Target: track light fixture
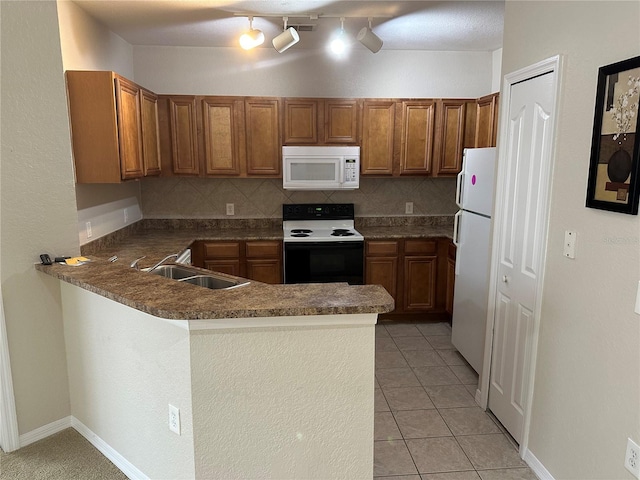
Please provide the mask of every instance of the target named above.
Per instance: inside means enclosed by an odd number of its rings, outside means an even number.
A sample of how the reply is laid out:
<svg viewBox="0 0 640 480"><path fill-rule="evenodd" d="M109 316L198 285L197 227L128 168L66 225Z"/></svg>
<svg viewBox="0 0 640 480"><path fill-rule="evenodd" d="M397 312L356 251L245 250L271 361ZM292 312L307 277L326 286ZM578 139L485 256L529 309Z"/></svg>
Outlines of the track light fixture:
<svg viewBox="0 0 640 480"><path fill-rule="evenodd" d="M381 49L383 42L371 29L372 18L370 16L368 19L368 27L365 27L360 30L357 36L357 40L361 43L373 53L377 53Z"/></svg>
<svg viewBox="0 0 640 480"><path fill-rule="evenodd" d="M257 29L253 29L252 23L253 21L253 16L249 16L249 30L241 35L239 42L241 47L246 50L249 50L256 47L260 45L264 42L265 37L262 31Z"/></svg>
<svg viewBox="0 0 640 480"><path fill-rule="evenodd" d="M282 53L295 44L299 41L299 36L297 31L292 27L287 28L288 17L284 16L283 19L284 27L284 31L277 36L271 41L275 49L278 53Z"/></svg>
<svg viewBox="0 0 640 480"><path fill-rule="evenodd" d="M347 41L346 34L344 30L344 23L345 17L340 17L341 27L339 32L333 39L330 43L330 49L334 54L339 55L345 52L347 45Z"/></svg>

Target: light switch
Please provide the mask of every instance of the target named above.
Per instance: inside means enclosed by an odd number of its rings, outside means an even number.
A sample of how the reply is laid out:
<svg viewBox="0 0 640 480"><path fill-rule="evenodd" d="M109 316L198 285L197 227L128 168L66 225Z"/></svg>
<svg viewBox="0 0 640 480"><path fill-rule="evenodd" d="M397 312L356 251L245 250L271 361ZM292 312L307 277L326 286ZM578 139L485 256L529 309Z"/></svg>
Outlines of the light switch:
<svg viewBox="0 0 640 480"><path fill-rule="evenodd" d="M568 258L575 259L575 249L577 233L575 231L571 231L567 230L565 233L563 255Z"/></svg>

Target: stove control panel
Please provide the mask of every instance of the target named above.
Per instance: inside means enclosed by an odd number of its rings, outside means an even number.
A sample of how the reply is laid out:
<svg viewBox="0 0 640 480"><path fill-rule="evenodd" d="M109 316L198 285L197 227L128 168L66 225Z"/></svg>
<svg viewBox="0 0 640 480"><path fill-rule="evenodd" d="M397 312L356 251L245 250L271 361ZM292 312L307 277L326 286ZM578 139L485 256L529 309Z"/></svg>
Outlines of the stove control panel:
<svg viewBox="0 0 640 480"><path fill-rule="evenodd" d="M354 204L283 204L283 220L309 220L313 219L336 220L341 220L345 219L350 220L354 220Z"/></svg>

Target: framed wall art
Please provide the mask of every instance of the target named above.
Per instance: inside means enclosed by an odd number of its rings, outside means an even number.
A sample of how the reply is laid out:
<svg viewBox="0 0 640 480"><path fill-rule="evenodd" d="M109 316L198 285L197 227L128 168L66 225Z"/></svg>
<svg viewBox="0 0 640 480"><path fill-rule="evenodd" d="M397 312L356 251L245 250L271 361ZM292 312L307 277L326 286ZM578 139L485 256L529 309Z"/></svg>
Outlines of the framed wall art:
<svg viewBox="0 0 640 480"><path fill-rule="evenodd" d="M640 89L640 56L599 68L597 89L586 205L587 207L637 215L640 191L640 119L639 115Z"/></svg>

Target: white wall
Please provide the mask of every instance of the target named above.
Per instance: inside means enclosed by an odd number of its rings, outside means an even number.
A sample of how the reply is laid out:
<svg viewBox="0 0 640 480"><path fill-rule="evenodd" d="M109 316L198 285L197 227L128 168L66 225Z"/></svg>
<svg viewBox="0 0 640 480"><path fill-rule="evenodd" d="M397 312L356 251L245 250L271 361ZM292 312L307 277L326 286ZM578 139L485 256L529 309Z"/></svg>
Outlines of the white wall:
<svg viewBox="0 0 640 480"><path fill-rule="evenodd" d="M258 48L248 52L235 48L134 46L134 69L136 81L158 93L277 96L352 97L380 97L475 98L491 93L492 53L488 52L381 51L376 54L365 51L352 51L348 61L339 61L328 57L325 52L292 48L281 55L271 48Z"/></svg>
<svg viewBox="0 0 640 480"><path fill-rule="evenodd" d="M640 2L581 1L533 2L508 1L506 5L503 62L503 72L508 73L557 54L565 56L559 111L553 182L548 254L544 284L539 350L535 382L529 449L556 479L631 479L623 466L627 436L640 442L640 316L633 314L636 290L640 276L640 217L585 208L585 203L598 67L640 55ZM562 257L564 231L569 229L578 232L575 261Z"/></svg>
<svg viewBox="0 0 640 480"><path fill-rule="evenodd" d="M500 91L502 84L502 57L503 49L501 48L492 52L492 82L491 91L492 93Z"/></svg>
<svg viewBox="0 0 640 480"><path fill-rule="evenodd" d="M33 266L43 251L55 255L73 255L79 253L71 151L56 6L54 2L0 2L2 90L1 96L2 168L1 189L1 245L0 253L2 289L17 412L19 432L23 434L69 415L69 398L60 299L59 281L37 272Z"/></svg>
<svg viewBox="0 0 640 480"><path fill-rule="evenodd" d="M191 344L194 428L197 478L208 479L365 479L373 476L374 354L374 325L329 327L262 328L238 330L213 330L192 332Z"/></svg>
<svg viewBox="0 0 640 480"><path fill-rule="evenodd" d="M133 56L133 46L106 28L74 3L67 0L57 0L60 31L60 39L64 70L107 70L114 71L134 81ZM76 185L76 198L78 214L78 223L77 227L80 243L83 244L119 229L142 218L140 183L133 181L115 185L94 185L80 184ZM91 221L92 238L86 238L86 221ZM128 223L124 222L124 208L127 208Z"/></svg>
<svg viewBox="0 0 640 480"><path fill-rule="evenodd" d="M195 478L191 386L189 331L183 327L136 310L70 284L62 283L62 293L65 322L64 330L69 368L69 383L72 415L146 476L153 479L182 479ZM168 404L180 408L181 436L168 430Z"/></svg>

